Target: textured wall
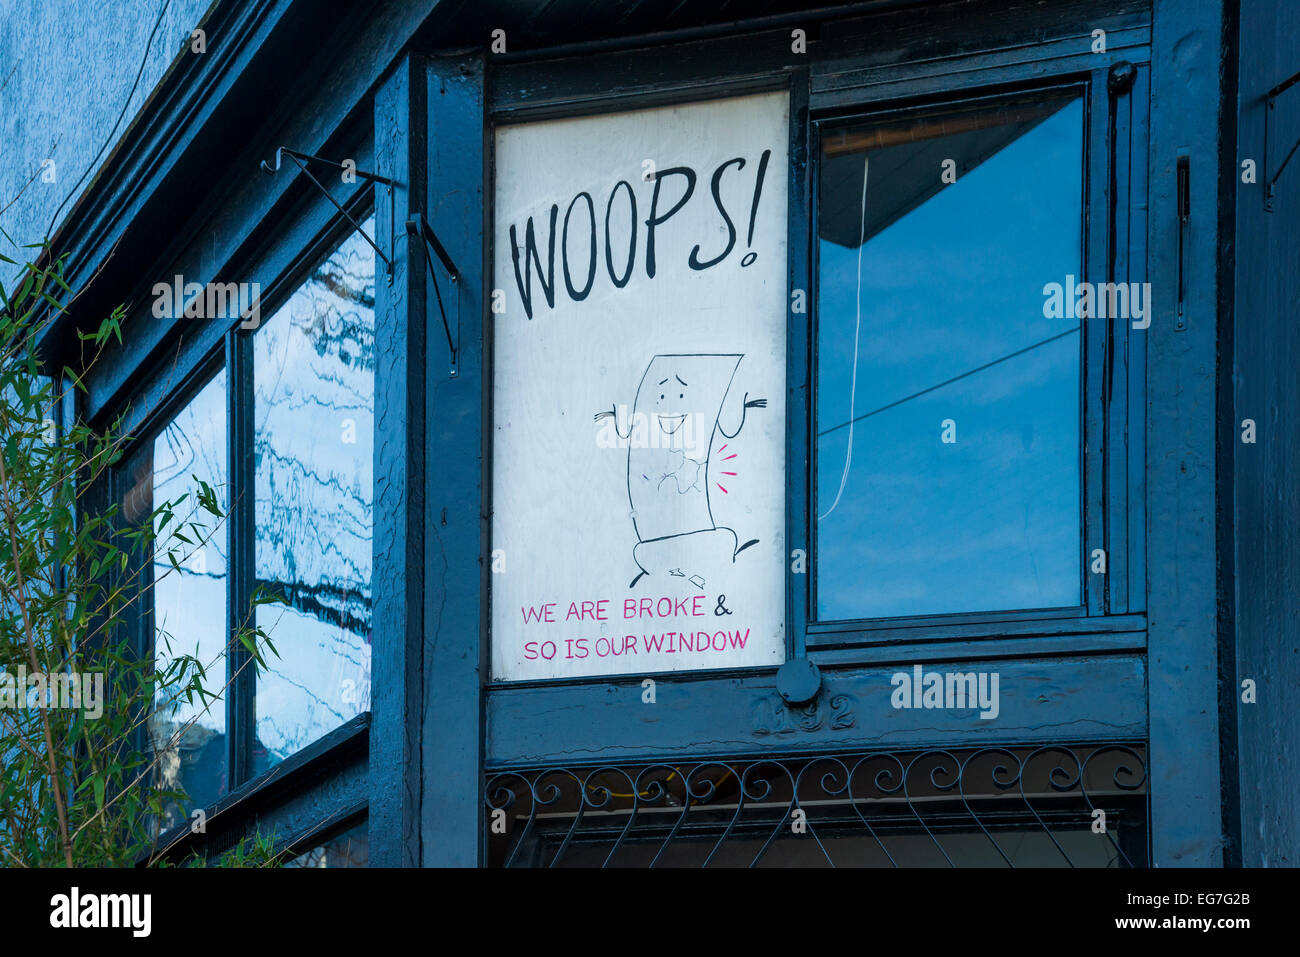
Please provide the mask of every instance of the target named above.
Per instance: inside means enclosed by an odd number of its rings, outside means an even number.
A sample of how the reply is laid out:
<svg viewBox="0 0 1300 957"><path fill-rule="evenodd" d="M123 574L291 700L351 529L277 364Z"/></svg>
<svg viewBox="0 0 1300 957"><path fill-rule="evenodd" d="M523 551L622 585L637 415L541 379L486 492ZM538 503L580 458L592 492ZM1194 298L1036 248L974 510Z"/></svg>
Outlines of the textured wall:
<svg viewBox="0 0 1300 957"><path fill-rule="evenodd" d="M1264 209L1266 182L1300 136L1300 84L1279 95L1271 118L1266 162L1264 137L1266 92L1300 70L1300 4L1270 0L1243 0L1241 25L1237 195L1235 346L1235 458L1237 545L1237 679L1256 682L1257 704L1242 703L1240 686L1234 690L1239 719L1242 863L1247 866L1300 866L1300 644L1300 437L1300 333L1296 330L1300 295L1300 155L1293 159L1278 181L1272 213ZM1241 183L1241 161L1256 159L1257 183ZM1242 419L1256 422L1256 443L1242 444Z"/></svg>
<svg viewBox="0 0 1300 957"><path fill-rule="evenodd" d="M105 142L109 144L94 169L108 156L175 58L189 54L188 40L191 30L200 23L212 0L0 0L0 211L0 225L17 244L38 242L46 235L57 208L74 189L79 196L92 181L93 174L77 187ZM41 164L52 158L55 182L44 182ZM17 259L8 241L0 237L0 252ZM77 199L74 195L59 215L65 218ZM149 35L165 6L151 45ZM113 130L124 105L127 113ZM143 63L137 88L130 92Z"/></svg>

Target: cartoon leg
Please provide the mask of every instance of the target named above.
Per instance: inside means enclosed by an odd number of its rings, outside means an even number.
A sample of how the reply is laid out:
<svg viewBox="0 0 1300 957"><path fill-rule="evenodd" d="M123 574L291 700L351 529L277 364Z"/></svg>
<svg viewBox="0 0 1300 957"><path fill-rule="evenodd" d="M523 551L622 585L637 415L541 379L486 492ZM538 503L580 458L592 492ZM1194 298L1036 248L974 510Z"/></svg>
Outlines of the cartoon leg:
<svg viewBox="0 0 1300 957"><path fill-rule="evenodd" d="M638 543L634 548L633 553L634 562L638 565L638 572L634 577L629 584L629 589L633 588L644 577L650 573L641 560L638 554L642 543Z"/></svg>
<svg viewBox="0 0 1300 957"><path fill-rule="evenodd" d="M697 587L701 587L700 581L710 581L734 563L736 554L742 549L733 530L722 527L640 542L634 547L634 559L644 575L665 576L670 581L675 578L690 581ZM641 579L639 574L633 584Z"/></svg>

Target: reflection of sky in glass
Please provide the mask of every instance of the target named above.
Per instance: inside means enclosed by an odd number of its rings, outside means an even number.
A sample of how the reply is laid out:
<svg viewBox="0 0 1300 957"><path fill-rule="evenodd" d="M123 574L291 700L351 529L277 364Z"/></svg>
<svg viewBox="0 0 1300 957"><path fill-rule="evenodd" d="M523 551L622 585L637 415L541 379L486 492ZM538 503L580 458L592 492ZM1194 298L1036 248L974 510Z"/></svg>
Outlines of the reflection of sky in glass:
<svg viewBox="0 0 1300 957"><path fill-rule="evenodd" d="M183 724L194 718L194 724L179 738L179 748L159 760L165 786L181 786L189 794L191 807L211 805L226 789L225 701L226 589L227 559L225 522L197 506L197 478L213 485L223 515L227 508L226 376L224 369L196 395L152 443L152 509L189 495L176 506L173 523L155 528L159 535L154 564L155 662L160 671L178 654L195 656L207 672L204 688L222 697L209 702L160 701L153 721L154 742L163 746ZM180 530L194 545L168 538L168 534ZM204 542L200 545L189 523L202 525ZM177 561L179 572L173 568L166 554L170 551Z"/></svg>
<svg viewBox="0 0 1300 957"><path fill-rule="evenodd" d="M854 418L906 398L901 404L855 421L851 465L842 497L832 512L846 458L854 345L857 250L820 240L818 364L817 513L817 618L827 620L1067 606L1081 599L1079 334L1071 334L919 397L909 396L1070 329L1076 321L1043 318L1043 284L1081 273L1082 105L1078 98L867 241L862 258L862 314ZM849 206L857 213L861 199L861 178L853 193L822 197L823 207ZM890 190L890 182L869 179L866 203ZM941 443L941 422L956 421L956 444Z"/></svg>
<svg viewBox="0 0 1300 957"><path fill-rule="evenodd" d="M329 257L254 336L256 500L256 574L258 583L285 596L287 604L259 608L259 625L267 630L278 654L267 662L271 669L257 678L256 736L266 755L254 754L257 769L278 762L369 707L374 363L374 253L359 234L353 234ZM362 229L373 233L373 218Z"/></svg>

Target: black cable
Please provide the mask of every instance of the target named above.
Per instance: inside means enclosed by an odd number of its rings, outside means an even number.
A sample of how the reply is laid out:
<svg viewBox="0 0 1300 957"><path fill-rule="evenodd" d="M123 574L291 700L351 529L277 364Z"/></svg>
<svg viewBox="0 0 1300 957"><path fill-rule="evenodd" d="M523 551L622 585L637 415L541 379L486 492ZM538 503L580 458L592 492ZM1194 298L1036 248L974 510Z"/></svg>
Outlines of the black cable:
<svg viewBox="0 0 1300 957"><path fill-rule="evenodd" d="M818 438L848 426L851 422L855 423L920 396L929 393L974 374L1045 345L1078 331L1081 327L1077 326L1068 330L996 359L932 386L909 395L871 411L817 433Z"/></svg>
<svg viewBox="0 0 1300 957"><path fill-rule="evenodd" d="M89 165L56 210L45 236L45 241L48 242L61 212L71 198L75 195L84 181L97 167L99 160L105 151L115 140L116 133L124 118L140 82L158 28L172 0L164 0L148 39L135 80L127 96L119 115L105 141Z"/></svg>

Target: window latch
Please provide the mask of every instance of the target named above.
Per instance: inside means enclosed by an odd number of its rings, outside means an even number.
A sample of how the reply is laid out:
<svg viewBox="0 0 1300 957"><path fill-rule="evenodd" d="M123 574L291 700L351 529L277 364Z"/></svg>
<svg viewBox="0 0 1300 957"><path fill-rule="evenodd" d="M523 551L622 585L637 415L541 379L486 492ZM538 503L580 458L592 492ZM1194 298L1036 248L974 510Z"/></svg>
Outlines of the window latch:
<svg viewBox="0 0 1300 957"><path fill-rule="evenodd" d="M1187 239L1186 238L1190 216L1190 164L1188 156L1180 156L1177 160L1177 192L1178 240L1177 287L1177 308L1176 331L1184 331L1186 323L1184 311L1185 305L1185 284Z"/></svg>
<svg viewBox="0 0 1300 957"><path fill-rule="evenodd" d="M434 291L445 332L450 355L450 376L455 377L458 373L458 343L460 327L460 274L450 256L423 215L417 213L406 222L406 234L421 239L430 276L433 278ZM447 273L451 283L456 288L456 306L454 323L449 323L432 256L437 256Z"/></svg>
<svg viewBox="0 0 1300 957"><path fill-rule="evenodd" d="M384 186L392 200L392 188L395 184L394 180L356 168L354 163L350 165L294 150L281 146L276 149L274 166L263 160L259 167L265 172L273 175L281 169L283 157L288 156L298 168L336 208L350 224L367 242L384 263L387 277L391 284L393 272L393 263L391 258L383 253L372 237L367 235L355 218L341 205L321 182L308 168L308 162L324 165Z"/></svg>

